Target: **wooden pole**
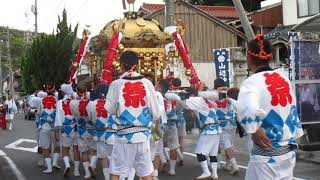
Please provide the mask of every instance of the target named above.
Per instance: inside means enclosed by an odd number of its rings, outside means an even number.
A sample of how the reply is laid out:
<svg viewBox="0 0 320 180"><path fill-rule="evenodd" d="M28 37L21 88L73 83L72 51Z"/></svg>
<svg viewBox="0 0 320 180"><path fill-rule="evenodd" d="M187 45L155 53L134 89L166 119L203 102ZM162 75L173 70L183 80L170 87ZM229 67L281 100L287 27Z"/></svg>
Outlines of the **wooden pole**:
<svg viewBox="0 0 320 180"><path fill-rule="evenodd" d="M250 24L247 16L243 6L241 0L232 0L235 7L236 8L240 18L241 23L246 35L248 41L249 41L255 38L255 35L252 28Z"/></svg>

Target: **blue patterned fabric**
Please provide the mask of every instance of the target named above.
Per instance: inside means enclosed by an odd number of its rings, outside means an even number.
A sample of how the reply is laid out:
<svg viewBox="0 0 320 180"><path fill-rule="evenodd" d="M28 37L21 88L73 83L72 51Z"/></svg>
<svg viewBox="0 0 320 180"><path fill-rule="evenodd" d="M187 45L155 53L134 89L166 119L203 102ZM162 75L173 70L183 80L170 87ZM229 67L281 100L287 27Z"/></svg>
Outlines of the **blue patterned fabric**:
<svg viewBox="0 0 320 180"><path fill-rule="evenodd" d="M217 134L221 133L222 130L219 124L216 113L214 111L210 110L207 115L204 114L200 112L198 112L199 116L198 121L201 131L201 134L207 135L210 134Z"/></svg>
<svg viewBox="0 0 320 180"><path fill-rule="evenodd" d="M120 115L117 120L120 122L121 126L126 126L130 127L134 126L151 127L152 123L152 117L150 109L151 108L145 107L140 114L136 117L127 110L124 110ZM141 132L123 135L119 136L118 134L117 139L123 143L129 143L127 144L135 143L142 140L143 141L147 141L145 140L149 138L151 132L149 130L147 131Z"/></svg>
<svg viewBox="0 0 320 180"><path fill-rule="evenodd" d="M47 124L49 125L49 129L53 129L54 127L54 123L56 114L56 110L52 110L50 114L47 113L49 112L43 111L39 114L39 122L38 122L40 127L42 128L43 127Z"/></svg>
<svg viewBox="0 0 320 180"><path fill-rule="evenodd" d="M150 108L145 107L140 114L136 117L127 110L124 110L120 115L118 119L119 119L121 125L124 126L137 126L150 127L152 124L152 120Z"/></svg>

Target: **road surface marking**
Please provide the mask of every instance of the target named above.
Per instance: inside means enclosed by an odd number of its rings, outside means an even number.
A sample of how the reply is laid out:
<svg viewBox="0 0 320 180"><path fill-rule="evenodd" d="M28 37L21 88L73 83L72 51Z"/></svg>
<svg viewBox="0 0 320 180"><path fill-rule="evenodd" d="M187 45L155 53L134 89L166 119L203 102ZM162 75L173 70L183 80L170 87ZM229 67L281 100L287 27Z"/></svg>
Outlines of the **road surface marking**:
<svg viewBox="0 0 320 180"><path fill-rule="evenodd" d="M10 166L16 176L18 180L26 180L26 179L20 171L16 165L11 159L11 158L8 157L6 153L1 150L0 151L0 156L4 157Z"/></svg>
<svg viewBox="0 0 320 180"><path fill-rule="evenodd" d="M192 153L187 152L183 152L183 154L188 155L193 157L197 157L197 155ZM293 180L306 180L306 179L295 177L293 177ZM249 168L247 166L239 165L238 166L240 168L245 169ZM220 162L220 163L224 164L227 162L221 161Z"/></svg>
<svg viewBox="0 0 320 180"><path fill-rule="evenodd" d="M38 146L36 146L32 148L28 148L17 146L20 144L24 142L35 143L37 143L37 141L32 139L20 139L18 140L17 140L5 146L5 148L12 149L20 150L25 151L32 152L36 153L38 148Z"/></svg>

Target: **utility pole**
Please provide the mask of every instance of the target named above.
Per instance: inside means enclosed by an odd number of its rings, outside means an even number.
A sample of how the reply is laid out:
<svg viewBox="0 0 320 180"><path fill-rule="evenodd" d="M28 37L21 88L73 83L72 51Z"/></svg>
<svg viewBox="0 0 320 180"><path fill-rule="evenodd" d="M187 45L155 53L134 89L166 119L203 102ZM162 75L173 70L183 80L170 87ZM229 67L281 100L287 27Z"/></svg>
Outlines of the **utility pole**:
<svg viewBox="0 0 320 180"><path fill-rule="evenodd" d="M2 70L2 53L0 50L0 83L1 81L0 86L0 99L1 97L0 101L2 104L3 94L3 85Z"/></svg>
<svg viewBox="0 0 320 180"><path fill-rule="evenodd" d="M37 9L37 0L35 0L35 14L34 12L35 16L35 29L36 35L38 32L38 25L37 18L38 14Z"/></svg>
<svg viewBox="0 0 320 180"><path fill-rule="evenodd" d="M38 32L38 23L37 18L38 14L37 9L37 0L35 0L35 4L33 6L32 4L31 10L33 13L35 17L35 25L34 23L35 27L35 33L37 36Z"/></svg>
<svg viewBox="0 0 320 180"><path fill-rule="evenodd" d="M173 0L164 0L165 4L165 27L172 26L174 25L174 17L175 9Z"/></svg>
<svg viewBox="0 0 320 180"><path fill-rule="evenodd" d="M10 74L10 78L9 95L10 93L13 97L13 79L14 75L12 65L11 59L10 46L10 30L8 26L7 29L7 41L8 39L6 46L7 44L7 49L8 53L7 55L9 64Z"/></svg>
<svg viewBox="0 0 320 180"><path fill-rule="evenodd" d="M247 16L243 6L241 0L232 0L235 7L236 8L240 18L241 23L246 35L248 41L249 41L255 38L255 35L252 28L250 24Z"/></svg>

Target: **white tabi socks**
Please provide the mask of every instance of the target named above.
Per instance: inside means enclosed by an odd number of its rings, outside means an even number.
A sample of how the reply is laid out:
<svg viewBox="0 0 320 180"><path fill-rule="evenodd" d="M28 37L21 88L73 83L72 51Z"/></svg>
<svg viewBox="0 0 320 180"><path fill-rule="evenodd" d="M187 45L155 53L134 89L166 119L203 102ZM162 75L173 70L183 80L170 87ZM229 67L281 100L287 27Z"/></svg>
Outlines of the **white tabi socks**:
<svg viewBox="0 0 320 180"><path fill-rule="evenodd" d="M84 178L86 179L90 179L91 177L91 175L89 169L89 162L83 162L83 166L85 171L85 175Z"/></svg>
<svg viewBox="0 0 320 180"><path fill-rule="evenodd" d="M170 168L169 166L170 169L169 170L169 175L171 176L175 176L176 174L175 170L176 164L176 160L171 160L169 161L170 165L169 163Z"/></svg>
<svg viewBox="0 0 320 180"><path fill-rule="evenodd" d="M180 149L179 147L177 150L177 154L180 161L183 161L184 157L183 158L183 154Z"/></svg>
<svg viewBox="0 0 320 180"><path fill-rule="evenodd" d="M80 161L74 161L74 176L76 176L76 177L80 176L79 168L80 166Z"/></svg>
<svg viewBox="0 0 320 180"><path fill-rule="evenodd" d="M168 152L167 148L164 148L163 151L164 155L167 160L170 160L169 152Z"/></svg>
<svg viewBox="0 0 320 180"><path fill-rule="evenodd" d="M210 171L209 170L207 161L203 161L199 162L202 169L202 174L195 179L206 179L210 177L211 175Z"/></svg>
<svg viewBox="0 0 320 180"><path fill-rule="evenodd" d="M156 169L155 168L152 175L153 177L152 176L153 180L159 180L158 175L158 170Z"/></svg>
<svg viewBox="0 0 320 180"><path fill-rule="evenodd" d="M12 130L12 126L13 126L12 122L9 122L9 130ZM12 121L11 119L10 121Z"/></svg>
<svg viewBox="0 0 320 180"><path fill-rule="evenodd" d="M103 168L103 172L105 180L110 180L110 169L108 168Z"/></svg>
<svg viewBox="0 0 320 180"><path fill-rule="evenodd" d="M90 160L90 164L89 169L91 176L91 177L95 177L96 175L96 170L97 156L92 156Z"/></svg>
<svg viewBox="0 0 320 180"><path fill-rule="evenodd" d="M47 169L42 172L46 174L52 173L52 169L51 158L45 158L45 161Z"/></svg>
<svg viewBox="0 0 320 180"><path fill-rule="evenodd" d="M61 168L58 164L59 153L55 153L53 154L52 167L53 167L57 169L60 169Z"/></svg>
<svg viewBox="0 0 320 180"><path fill-rule="evenodd" d="M69 176L70 170L71 170L70 165L69 157L68 156L64 156L63 159L63 160L65 164L64 177L65 177Z"/></svg>
<svg viewBox="0 0 320 180"><path fill-rule="evenodd" d="M230 173L231 175L235 175L239 172L239 168L237 164L236 160L234 157L230 159L231 166L232 166Z"/></svg>
<svg viewBox="0 0 320 180"><path fill-rule="evenodd" d="M217 168L218 164L217 162L211 162L211 170L212 168L211 178L214 180L218 180Z"/></svg>

